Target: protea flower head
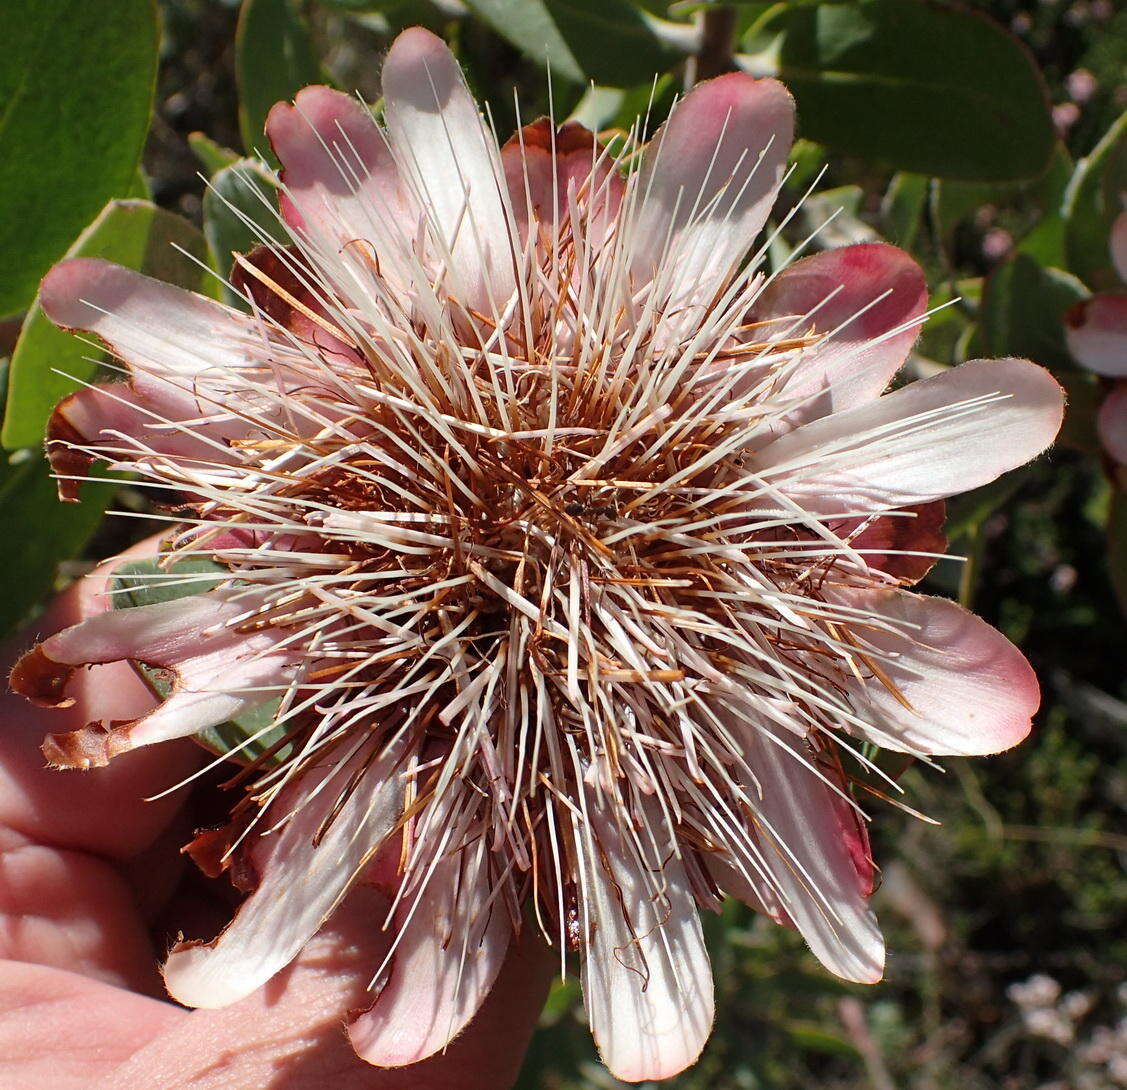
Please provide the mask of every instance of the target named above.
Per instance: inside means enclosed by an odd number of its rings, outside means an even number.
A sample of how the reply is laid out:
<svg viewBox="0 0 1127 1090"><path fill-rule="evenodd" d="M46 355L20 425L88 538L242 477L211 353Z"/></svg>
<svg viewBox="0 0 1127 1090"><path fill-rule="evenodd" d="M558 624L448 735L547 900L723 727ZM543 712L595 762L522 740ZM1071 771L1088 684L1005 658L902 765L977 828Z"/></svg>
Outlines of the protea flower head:
<svg viewBox="0 0 1127 1090"><path fill-rule="evenodd" d="M214 941L178 946L164 968L170 994L191 1006L221 1006L248 994L290 961L357 880L387 888L391 954L373 969L373 1004L349 1026L357 1052L375 1065L405 1065L442 1049L474 1016L515 933L533 927L579 968L592 1032L610 1069L627 1081L672 1075L697 1058L713 1022L712 979L698 915L730 893L799 932L830 971L855 982L881 978L884 944L868 902L875 878L860 798L887 790L866 743L914 755L995 753L1023 738L1039 698L1029 664L1002 635L952 602L907 592L943 550L943 497L982 485L1044 450L1061 423L1062 393L1048 373L1022 360L975 361L884 394L913 343L926 308L925 280L911 258L886 244L857 245L804 258L769 277L755 244L783 178L794 122L793 102L780 82L730 73L691 90L628 172L579 124L530 123L498 149L445 45L416 28L395 41L384 65L385 129L354 99L314 86L272 111L266 131L282 164L282 217L291 240L241 257L234 279L248 314L97 260L65 261L44 280L41 302L55 323L97 335L128 369L129 381L84 389L57 406L48 447L66 495L95 459L180 498L163 559L213 557L225 578L206 594L99 615L43 641L17 664L13 687L46 704L61 702L67 677L86 664L129 659L170 673L172 691L152 714L49 738L45 753L60 767L94 767L129 749L196 732L271 700L285 741L246 769L248 790L214 852L251 891L234 920Z"/></svg>

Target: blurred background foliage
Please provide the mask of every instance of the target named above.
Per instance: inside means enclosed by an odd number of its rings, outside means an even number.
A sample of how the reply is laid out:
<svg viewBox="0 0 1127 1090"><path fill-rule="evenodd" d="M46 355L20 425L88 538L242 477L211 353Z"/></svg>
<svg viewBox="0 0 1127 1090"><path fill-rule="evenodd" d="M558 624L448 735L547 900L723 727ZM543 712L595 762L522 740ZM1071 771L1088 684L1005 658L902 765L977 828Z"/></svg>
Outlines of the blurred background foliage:
<svg viewBox="0 0 1127 1090"><path fill-rule="evenodd" d="M94 487L79 506L57 504L40 449L50 405L104 365L92 346L53 328L34 305L38 278L65 253L101 255L210 294L251 235L235 210L270 227L268 150L261 129L270 104L317 80L359 93L379 110L379 57L399 28L423 23L452 43L502 139L520 118L576 116L611 140L625 138L636 114L646 114L651 132L687 84L732 68L784 77L798 100L800 137L775 224L789 218L768 254L775 267L811 232L817 248L882 237L910 250L926 270L937 306L906 371L911 379L976 355L1025 355L1052 369L1071 394L1065 433L1051 456L951 505L948 532L965 562L940 564L928 587L971 605L1023 646L1042 678L1045 703L1030 743L992 761L945 761L945 773L886 761L931 825L874 799L874 841L884 880L875 898L891 947L887 981L868 990L838 983L818 968L797 937L734 905L709 922L718 988L718 1027L699 1065L669 1084L681 1090L830 1087L1088 1090L1127 1086L1127 770L1123 742L1127 718L1127 512L1123 470L1100 451L1093 418L1108 385L1071 360L1064 336L1066 308L1117 283L1106 240L1127 184L1127 10L1110 0L980 0L968 5L912 0L802 0L721 4L675 0L151 0L0 0L6 48L0 60L0 347L6 396L0 468L0 630L26 620L47 593L142 533L144 520L102 518L105 507L143 515L146 502L125 482ZM522 1090L590 1090L618 1086L596 1060L573 981L555 987L521 1079Z"/></svg>

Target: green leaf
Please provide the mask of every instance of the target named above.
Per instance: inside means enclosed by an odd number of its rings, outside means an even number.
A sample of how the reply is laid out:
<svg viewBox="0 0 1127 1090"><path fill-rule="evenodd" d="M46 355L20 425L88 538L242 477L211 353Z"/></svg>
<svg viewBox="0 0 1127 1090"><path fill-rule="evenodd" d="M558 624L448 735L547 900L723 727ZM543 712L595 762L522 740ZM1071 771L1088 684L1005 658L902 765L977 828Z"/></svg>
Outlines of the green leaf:
<svg viewBox="0 0 1127 1090"><path fill-rule="evenodd" d="M940 244L951 250L957 228L987 206L1007 209L1006 226L1021 240L1017 249L1046 264L1064 265L1064 252L1061 246L1063 223L1060 217L1060 207L1073 170L1072 160L1064 146L1058 142L1055 147L1049 168L1041 177L1029 182L1005 183L971 183L936 179L932 186L931 203L932 215Z"/></svg>
<svg viewBox="0 0 1127 1090"><path fill-rule="evenodd" d="M808 197L803 203L802 214L807 229L814 232L813 245L823 248L833 248L863 242L876 241L879 237L878 233L860 217L861 208L864 194L862 188L856 185L846 185L818 192Z"/></svg>
<svg viewBox="0 0 1127 1090"><path fill-rule="evenodd" d="M1046 169L1055 142L1045 84L1030 56L1014 37L993 22L970 11L919 0L868 0L862 3L777 4L752 28L751 37L763 47L759 55L743 59L748 70L778 74L795 94L804 135L840 151L879 161L901 170L961 179L1002 180L1030 177Z"/></svg>
<svg viewBox="0 0 1127 1090"><path fill-rule="evenodd" d="M591 84L576 104L567 120L578 122L594 132L598 132L611 125L620 114L627 96L626 91L616 88L609 88Z"/></svg>
<svg viewBox="0 0 1127 1090"><path fill-rule="evenodd" d="M243 0L235 37L236 73L240 96L239 113L240 127L245 149L249 153L261 152L274 166L278 166L264 134L265 120L270 109L277 102L292 99L301 88L321 81L321 75L307 26L291 0Z"/></svg>
<svg viewBox="0 0 1127 1090"><path fill-rule="evenodd" d="M625 0L467 0L468 7L535 63L550 67L553 74L578 84L591 80L608 87L628 87L649 81L672 65L679 55L662 41L637 6Z"/></svg>
<svg viewBox="0 0 1127 1090"><path fill-rule="evenodd" d="M380 12L390 7L399 6L403 0L319 0L322 5L348 12Z"/></svg>
<svg viewBox="0 0 1127 1090"><path fill-rule="evenodd" d="M821 145L799 137L793 144L788 157L788 172L785 179L786 186L797 194L803 193L814 184L820 171L827 165L827 150Z"/></svg>
<svg viewBox="0 0 1127 1090"><path fill-rule="evenodd" d="M229 573L220 565L203 558L184 558L162 568L156 560L130 561L115 568L111 589L115 608L124 609L166 602L205 593L229 578ZM281 701L279 697L247 711L228 722L201 731L195 738L217 755L233 754L232 759L242 763L251 763L285 735L285 727L271 727ZM158 695L167 697L170 687L162 671L139 665L149 684ZM273 760L281 761L289 754L288 744L273 755ZM242 743L261 733L253 742Z"/></svg>
<svg viewBox="0 0 1127 1090"><path fill-rule="evenodd" d="M554 1025L566 1015L570 1014L582 1001L582 994L578 983L573 976L563 978L556 977L553 981L539 1019L539 1025L544 1026Z"/></svg>
<svg viewBox="0 0 1127 1090"><path fill-rule="evenodd" d="M139 164L135 171L133 181L127 192L123 193L121 197L143 200L152 200L152 191L149 179Z"/></svg>
<svg viewBox="0 0 1127 1090"><path fill-rule="evenodd" d="M10 460L0 460L0 507L3 511L7 531L0 536L0 577L3 581L3 591L0 595L0 635L6 634L26 618L39 600L55 587L59 563L79 553L101 521L105 507L117 485L91 481L85 488L79 503L60 503L56 484L38 451L24 450Z"/></svg>
<svg viewBox="0 0 1127 1090"><path fill-rule="evenodd" d="M1101 381L1096 375L1084 370L1069 371L1056 376L1065 391L1067 410L1062 427L1055 441L1057 447L1065 447L1077 450L1090 457L1099 458L1102 453L1102 444L1096 426L1097 413L1103 399Z"/></svg>
<svg viewBox="0 0 1127 1090"><path fill-rule="evenodd" d="M608 88L592 84L576 103L567 119L579 122L595 132L612 129L627 133L638 119L649 117L651 131L655 126L653 120L667 115L681 86L669 73L631 89ZM644 140L647 134L643 133L639 137Z"/></svg>
<svg viewBox="0 0 1127 1090"><path fill-rule="evenodd" d="M276 182L255 160L243 159L215 173L203 199L204 233L211 251L213 267L224 277L228 277L233 264L233 253L246 253L266 239L284 244L285 236L278 219ZM224 286L224 300L233 305L245 306L244 301Z"/></svg>
<svg viewBox="0 0 1127 1090"><path fill-rule="evenodd" d="M986 281L980 307L977 333L970 347L971 354L977 356L1015 356L1027 358L1055 370L1070 370L1074 365L1065 343L1062 316L1067 308L1089 294L1078 278L1061 270L1040 265L1028 255L1018 254L998 267Z"/></svg>
<svg viewBox="0 0 1127 1090"><path fill-rule="evenodd" d="M191 132L187 139L191 149L203 167L206 174L211 177L224 168L232 165L240 159L240 155L236 152L219 144L202 132Z"/></svg>
<svg viewBox="0 0 1127 1090"><path fill-rule="evenodd" d="M959 226L984 207L1004 200L1013 191L1009 186L987 183L965 183L935 179L932 184L930 204L933 221L939 243L948 250L953 247L955 233Z"/></svg>
<svg viewBox="0 0 1127 1090"><path fill-rule="evenodd" d="M205 593L213 589L228 577L225 569L215 562L202 558L185 558L176 561L167 568L160 567L156 560L150 559L126 562L115 568L110 587L115 609L131 608L159 604Z"/></svg>
<svg viewBox="0 0 1127 1090"><path fill-rule="evenodd" d="M1111 287L1119 282L1111 262L1109 239L1112 223L1123 208L1122 193L1127 192L1127 110L1111 127L1090 155L1079 162L1064 198L1065 244L1069 268L1095 290Z"/></svg>
<svg viewBox="0 0 1127 1090"><path fill-rule="evenodd" d="M281 698L248 709L232 720L200 731L195 737L197 741L218 756L226 756L240 764L249 764L261 758L267 750L276 745L288 733L285 726L273 726ZM266 760L266 767L285 761L292 751L292 746L288 743L282 746Z"/></svg>
<svg viewBox="0 0 1127 1090"><path fill-rule="evenodd" d="M130 193L149 123L157 63L157 17L153 0L117 0L113 3L93 3L88 0L6 0L3 11L4 45L0 60L0 269L0 316L17 313L30 305L41 277L109 198Z"/></svg>
<svg viewBox="0 0 1127 1090"><path fill-rule="evenodd" d="M944 529L947 536L953 541L965 534L973 533L986 519L1010 500L1033 473L1033 467L1026 465L1008 473L984 486L948 499L947 504L947 517Z"/></svg>
<svg viewBox="0 0 1127 1090"><path fill-rule="evenodd" d="M923 175L899 171L892 179L882 203L882 219L885 225L885 236L896 245L909 250L915 242L927 202L929 179Z"/></svg>
<svg viewBox="0 0 1127 1090"><path fill-rule="evenodd" d="M54 327L36 303L27 313L12 359L6 414L0 438L8 449L39 444L54 405L95 375L100 352L87 341ZM65 256L101 257L184 287L200 290L207 275L198 263L206 259L204 239L191 222L142 200L112 200L77 239ZM182 247L191 258L174 247Z"/></svg>
<svg viewBox="0 0 1127 1090"><path fill-rule="evenodd" d="M1052 211L1044 216L1020 241L1016 248L1016 252L1027 255L1042 265L1059 266L1065 264L1065 223L1059 211Z"/></svg>
<svg viewBox="0 0 1127 1090"><path fill-rule="evenodd" d="M848 1040L813 1023L791 1021L785 1027L786 1031L796 1047L803 1053L812 1052L845 1057L856 1057L858 1051Z"/></svg>

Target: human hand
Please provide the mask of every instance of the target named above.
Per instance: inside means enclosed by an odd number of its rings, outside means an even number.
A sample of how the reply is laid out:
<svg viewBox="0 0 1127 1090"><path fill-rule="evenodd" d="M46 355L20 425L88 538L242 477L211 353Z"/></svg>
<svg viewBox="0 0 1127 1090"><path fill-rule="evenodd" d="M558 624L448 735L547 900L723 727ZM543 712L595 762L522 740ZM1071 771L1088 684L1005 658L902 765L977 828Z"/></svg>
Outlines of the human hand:
<svg viewBox="0 0 1127 1090"><path fill-rule="evenodd" d="M145 801L192 773L201 764L202 750L186 739L124 754L108 766L83 773L47 769L39 747L45 733L74 729L93 719L133 719L154 701L132 669L120 662L77 673L67 690L76 702L65 710L42 711L6 691L0 696L0 959L0 1085L7 1090L170 1090L187 1086L201 1090L323 1090L502 1090L514 1081L546 991L552 961L530 936L512 948L489 998L468 1028L442 1055L396 1071L375 1069L356 1058L343 1029L348 1010L367 1006L365 986L387 949L389 935L379 930L384 896L368 886L355 889L297 960L259 991L226 1009L190 1011L167 1001L157 968L161 939L153 932L159 916L187 929L191 938L209 938L221 926L207 882L180 883L184 862L178 847L191 836L187 787L150 803ZM45 635L107 608L105 568L58 598L34 628ZM13 640L2 657L5 678L15 656L34 641L30 635Z"/></svg>

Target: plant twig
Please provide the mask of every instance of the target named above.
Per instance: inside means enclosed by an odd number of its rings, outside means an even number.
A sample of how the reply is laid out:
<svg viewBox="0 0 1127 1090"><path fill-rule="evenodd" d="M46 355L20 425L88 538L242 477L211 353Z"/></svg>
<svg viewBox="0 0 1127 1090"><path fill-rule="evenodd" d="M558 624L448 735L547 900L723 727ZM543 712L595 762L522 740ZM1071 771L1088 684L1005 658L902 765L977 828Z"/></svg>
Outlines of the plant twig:
<svg viewBox="0 0 1127 1090"><path fill-rule="evenodd" d="M729 72L735 67L734 60L735 33L737 28L737 13L735 7L719 4L710 7L698 15L700 22L700 45L695 57L691 58L686 70L686 83L690 85Z"/></svg>

